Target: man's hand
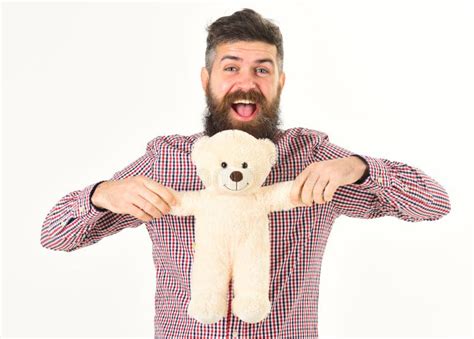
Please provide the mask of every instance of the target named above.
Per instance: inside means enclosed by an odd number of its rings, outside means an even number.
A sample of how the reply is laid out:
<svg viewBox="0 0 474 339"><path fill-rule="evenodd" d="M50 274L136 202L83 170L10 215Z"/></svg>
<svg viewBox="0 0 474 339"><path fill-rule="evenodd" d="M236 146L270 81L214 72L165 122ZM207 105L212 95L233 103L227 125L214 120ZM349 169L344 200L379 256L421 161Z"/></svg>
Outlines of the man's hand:
<svg viewBox="0 0 474 339"><path fill-rule="evenodd" d="M106 181L98 185L91 198L92 204L100 208L104 208L115 213L124 214L129 214L145 222L148 222L155 218L159 218L170 211L170 205L175 205L176 201L173 190L164 186L157 182L145 176L135 176L120 180L110 181Z"/></svg>
<svg viewBox="0 0 474 339"><path fill-rule="evenodd" d="M362 177L368 165L362 160L354 155L348 157L335 159L318 162L315 162L308 166L295 178L290 194L290 199L294 204L301 203L305 204L309 206L314 202L322 204L331 201L335 192L338 187L354 183Z"/></svg>

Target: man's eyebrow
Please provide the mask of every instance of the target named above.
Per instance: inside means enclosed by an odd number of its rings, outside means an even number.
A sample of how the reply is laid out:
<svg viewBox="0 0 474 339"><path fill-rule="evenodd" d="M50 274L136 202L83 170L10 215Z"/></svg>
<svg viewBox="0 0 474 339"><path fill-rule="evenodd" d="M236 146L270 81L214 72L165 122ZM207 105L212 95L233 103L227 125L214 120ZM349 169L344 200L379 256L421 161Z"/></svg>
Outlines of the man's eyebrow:
<svg viewBox="0 0 474 339"><path fill-rule="evenodd" d="M267 62L270 63L273 67L274 65L274 63L272 59L268 58L263 58L265 59L260 59L256 60L256 63L260 63L258 64Z"/></svg>
<svg viewBox="0 0 474 339"><path fill-rule="evenodd" d="M242 58L232 55L225 55L221 58L220 62L224 61L226 59L241 61L243 60ZM259 63L258 64L267 62L274 66L274 63L272 59L268 58L262 58L264 59L259 59L255 60L255 63Z"/></svg>
<svg viewBox="0 0 474 339"><path fill-rule="evenodd" d="M238 61L242 61L242 58L236 56L230 55L225 55L221 58L220 62L221 62L226 59L236 60Z"/></svg>

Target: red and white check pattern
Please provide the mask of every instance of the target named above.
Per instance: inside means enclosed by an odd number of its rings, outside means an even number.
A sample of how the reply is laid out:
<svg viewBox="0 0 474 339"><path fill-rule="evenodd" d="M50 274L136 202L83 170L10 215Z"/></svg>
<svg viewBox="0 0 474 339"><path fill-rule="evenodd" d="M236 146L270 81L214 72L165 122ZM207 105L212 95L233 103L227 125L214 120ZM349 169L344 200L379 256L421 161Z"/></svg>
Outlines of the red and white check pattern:
<svg viewBox="0 0 474 339"><path fill-rule="evenodd" d="M165 215L146 224L153 246L153 257L156 269L155 320L155 338L316 338L318 334L318 301L321 264L326 243L334 220L341 215L367 219L388 216L411 222L438 219L450 212L449 197L444 188L421 170L400 162L360 155L368 163L370 174L361 184L352 184L339 187L330 202L322 205L314 203L311 207L298 207L289 211L273 212L269 214L271 240L270 299L272 306L271 314L262 322L255 324L244 323L229 312L227 317L213 325L204 325L187 316L187 306L190 299L190 274L193 257L194 229L194 216L181 217ZM91 204L90 195L97 182L80 190L74 191L64 196L49 212L42 227L41 245L50 249L70 252L95 243L126 228L139 226L143 222L130 215L115 214L107 210L101 211ZM148 142L145 154L122 170L114 174L110 180L118 180L131 176L144 175L176 190L200 190L204 188L196 173L190 157L191 147L194 141L205 133L201 132L188 136L174 135L160 136ZM291 128L280 132L277 143L278 159L264 185L295 179L302 170L313 162L345 157L356 154L329 142L327 134L306 128ZM232 289L229 283L229 302L231 307Z"/></svg>

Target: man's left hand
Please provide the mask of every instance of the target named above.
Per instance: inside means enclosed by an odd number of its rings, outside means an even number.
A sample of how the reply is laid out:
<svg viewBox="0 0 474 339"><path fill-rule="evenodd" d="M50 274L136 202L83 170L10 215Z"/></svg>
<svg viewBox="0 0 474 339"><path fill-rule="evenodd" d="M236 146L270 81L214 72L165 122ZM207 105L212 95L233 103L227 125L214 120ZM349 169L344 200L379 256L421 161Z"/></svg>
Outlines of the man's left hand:
<svg viewBox="0 0 474 339"><path fill-rule="evenodd" d="M308 166L295 178L290 194L291 203L298 204L302 203L308 206L312 205L313 201L320 204L323 204L332 200L334 194L338 187L351 184L359 180L363 175L367 168L367 164L362 160L356 156L350 156L348 157L328 160L319 162L315 162Z"/></svg>

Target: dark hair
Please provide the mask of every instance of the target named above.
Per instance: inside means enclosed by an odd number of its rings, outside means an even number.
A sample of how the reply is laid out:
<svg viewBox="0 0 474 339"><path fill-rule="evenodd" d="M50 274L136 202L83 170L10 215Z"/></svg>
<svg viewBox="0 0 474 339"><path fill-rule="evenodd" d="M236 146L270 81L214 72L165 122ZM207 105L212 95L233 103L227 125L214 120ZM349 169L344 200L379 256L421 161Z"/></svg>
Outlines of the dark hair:
<svg viewBox="0 0 474 339"><path fill-rule="evenodd" d="M208 72L211 73L212 64L214 60L216 46L221 43L244 41L259 41L268 43L276 46L277 52L277 60L279 72L283 70L283 42L282 35L278 26L268 19L263 18L260 14L251 9L246 8L231 14L233 15L221 17L207 27L208 36L207 37L207 45L205 57L205 62Z"/></svg>

